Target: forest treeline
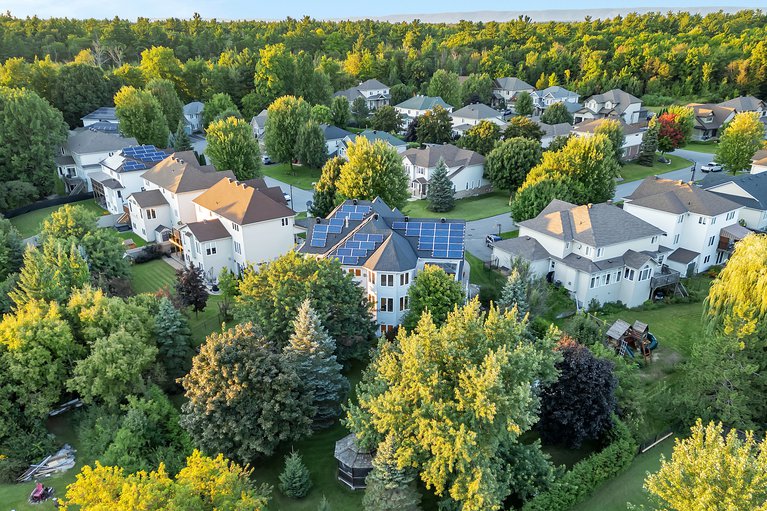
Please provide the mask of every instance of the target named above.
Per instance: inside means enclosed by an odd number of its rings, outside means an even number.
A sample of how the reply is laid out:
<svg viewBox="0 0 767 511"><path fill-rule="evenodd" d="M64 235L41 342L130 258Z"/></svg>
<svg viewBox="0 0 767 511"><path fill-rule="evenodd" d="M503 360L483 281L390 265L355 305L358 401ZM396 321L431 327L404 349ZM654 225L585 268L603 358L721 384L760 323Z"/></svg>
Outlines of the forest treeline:
<svg viewBox="0 0 767 511"><path fill-rule="evenodd" d="M491 77L516 76L540 88L557 84L573 89L584 96L617 87L638 96L688 98L716 100L747 93L767 97L767 13L747 10L733 14L717 13L704 16L685 13L631 15L605 20L536 23L527 18L506 22L442 24L377 22L372 20L336 22L289 18L279 22L206 20L197 15L188 20L96 20L16 18L7 13L0 17L0 61L20 65L16 58L45 67L77 60L91 60L119 84L141 85L142 73L137 69L144 51L153 47L169 48L173 53L156 55L156 66L165 66L185 98L205 100L215 92L227 92L240 104L244 95L259 89L259 71L279 75L282 55L292 55L297 62L294 79L301 80L301 65L325 73L334 91L369 78L377 78L391 86L401 83L421 92L436 69L445 69L463 76L481 72ZM9 71L0 69L0 85L19 86L9 82ZM262 97L251 106L261 106L274 98ZM269 69L269 60L275 61L275 69Z"/></svg>

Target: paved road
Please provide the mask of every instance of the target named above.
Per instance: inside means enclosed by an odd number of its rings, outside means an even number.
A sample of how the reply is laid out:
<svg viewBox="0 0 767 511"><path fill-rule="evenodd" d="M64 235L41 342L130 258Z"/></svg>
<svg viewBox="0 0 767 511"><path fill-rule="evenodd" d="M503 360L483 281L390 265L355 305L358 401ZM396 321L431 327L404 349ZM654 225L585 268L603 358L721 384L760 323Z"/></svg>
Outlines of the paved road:
<svg viewBox="0 0 767 511"><path fill-rule="evenodd" d="M294 186L292 188L290 185L276 179L267 176L263 176L268 186L279 186L283 192L292 196L291 205L292 209L297 212L307 211L307 202L313 200L313 193Z"/></svg>
<svg viewBox="0 0 767 511"><path fill-rule="evenodd" d="M471 253L483 261L489 261L491 256L491 250L485 244L485 237L489 234L498 234L500 225L500 232L513 231L516 227L510 214L502 214L483 219L467 222L466 249Z"/></svg>
<svg viewBox="0 0 767 511"><path fill-rule="evenodd" d="M713 160L715 155L681 149L677 149L672 154L689 160L697 163L695 176L695 180L701 180L705 175L698 169L703 165ZM688 181L692 178L691 167L674 171L663 173L662 163L655 167L663 178ZM641 183L641 179L627 183L617 185L614 200L619 201L634 192Z"/></svg>

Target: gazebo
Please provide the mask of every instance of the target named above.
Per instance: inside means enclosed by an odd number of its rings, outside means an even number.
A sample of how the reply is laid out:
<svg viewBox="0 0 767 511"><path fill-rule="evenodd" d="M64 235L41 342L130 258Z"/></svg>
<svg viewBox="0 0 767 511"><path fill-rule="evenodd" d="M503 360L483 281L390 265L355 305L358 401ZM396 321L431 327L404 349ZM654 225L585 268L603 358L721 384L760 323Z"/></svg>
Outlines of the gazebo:
<svg viewBox="0 0 767 511"><path fill-rule="evenodd" d="M337 474L338 480L350 487L352 490L363 489L366 487L365 479L373 468L372 462L373 458L372 452L361 449L358 445L354 434L350 434L336 442L334 455L338 463L338 470Z"/></svg>

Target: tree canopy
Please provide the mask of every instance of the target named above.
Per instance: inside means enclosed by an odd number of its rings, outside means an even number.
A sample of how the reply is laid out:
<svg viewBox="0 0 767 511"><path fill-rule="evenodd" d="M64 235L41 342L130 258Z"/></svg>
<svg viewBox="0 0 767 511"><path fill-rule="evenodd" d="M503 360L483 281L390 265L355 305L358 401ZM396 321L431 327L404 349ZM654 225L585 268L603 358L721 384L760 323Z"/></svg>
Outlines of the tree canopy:
<svg viewBox="0 0 767 511"><path fill-rule="evenodd" d="M114 98L116 109L116 114L120 122L120 129L125 135L136 138L139 144L150 144L162 149L168 146L170 132L168 128L168 124L160 102L151 92L138 89L127 85L118 91Z"/></svg>
<svg viewBox="0 0 767 511"><path fill-rule="evenodd" d="M418 142L423 143L443 144L449 142L452 137L452 121L449 112L438 105L417 118L418 122L416 129Z"/></svg>
<svg viewBox="0 0 767 511"><path fill-rule="evenodd" d="M341 166L337 187L337 193L340 199L365 199L372 200L379 196L388 206L402 208L409 195L409 181L403 169L402 157L397 150L382 140L372 142L365 137L357 137L354 142L348 145L347 150L348 161Z"/></svg>
<svg viewBox="0 0 767 511"><path fill-rule="evenodd" d="M260 176L261 158L258 143L253 135L251 126L244 120L234 117L217 120L208 125L206 138L208 143L205 152L210 158L213 165L219 170L231 170L237 179L243 181Z"/></svg>
<svg viewBox="0 0 767 511"><path fill-rule="evenodd" d="M744 112L738 114L724 126L717 149L716 156L718 162L723 165L726 170L734 174L750 169L753 156L757 151L763 147L765 130L764 124L760 121L757 112Z"/></svg>
<svg viewBox="0 0 767 511"><path fill-rule="evenodd" d="M453 275L449 275L440 267L433 265L425 265L422 271L417 274L415 280L408 289L409 307L408 313L403 321L403 326L410 330L414 329L419 323L423 314L428 310L431 320L438 326L442 324L453 309L463 303L465 296L460 282L456 281Z"/></svg>
<svg viewBox="0 0 767 511"><path fill-rule="evenodd" d="M529 138L513 137L506 139L497 145L487 156L485 167L485 174L496 189L509 190L512 194L524 183L530 170L541 162L542 150L539 142Z"/></svg>

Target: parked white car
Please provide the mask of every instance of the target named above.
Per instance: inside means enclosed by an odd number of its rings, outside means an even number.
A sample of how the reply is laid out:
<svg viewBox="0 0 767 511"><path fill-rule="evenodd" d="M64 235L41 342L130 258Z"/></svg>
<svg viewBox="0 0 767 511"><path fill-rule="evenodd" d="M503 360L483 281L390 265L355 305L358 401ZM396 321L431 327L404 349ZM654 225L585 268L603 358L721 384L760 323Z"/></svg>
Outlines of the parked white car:
<svg viewBox="0 0 767 511"><path fill-rule="evenodd" d="M705 173L712 172L719 172L723 170L723 169L722 165L715 162L709 162L708 164L704 165L701 166L701 171Z"/></svg>

